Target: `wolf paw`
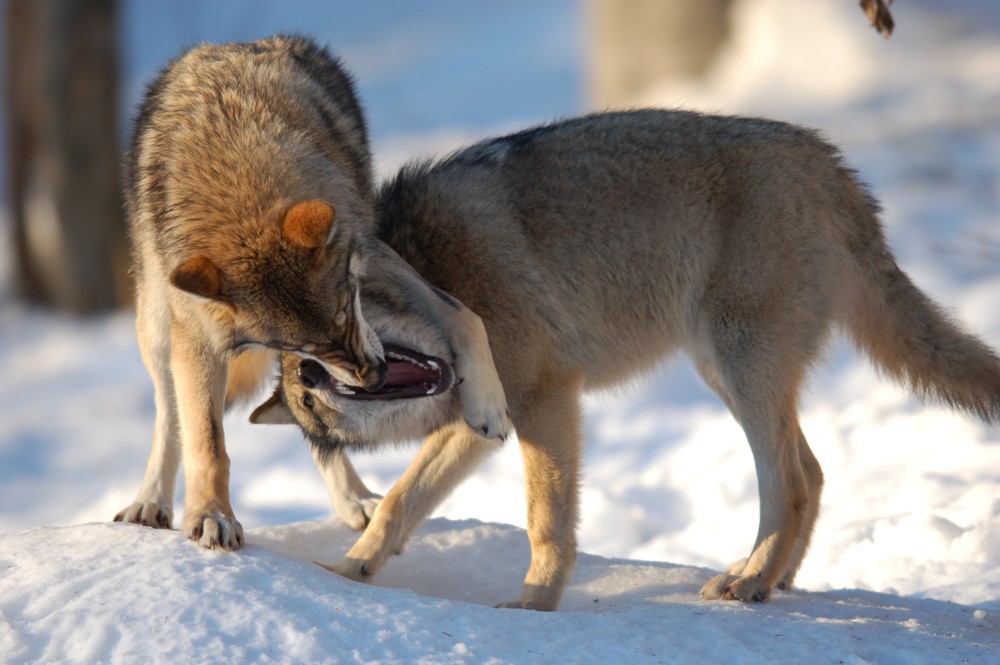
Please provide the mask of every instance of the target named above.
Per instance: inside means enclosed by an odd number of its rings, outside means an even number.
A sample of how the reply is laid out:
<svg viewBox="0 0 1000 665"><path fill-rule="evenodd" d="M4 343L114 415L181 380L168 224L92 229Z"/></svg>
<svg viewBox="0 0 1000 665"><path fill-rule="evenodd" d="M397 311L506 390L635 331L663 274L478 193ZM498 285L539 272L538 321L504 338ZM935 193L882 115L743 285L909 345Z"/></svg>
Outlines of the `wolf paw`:
<svg viewBox="0 0 1000 665"><path fill-rule="evenodd" d="M184 533L188 539L196 541L200 546L210 549L236 550L241 548L244 543L244 537L242 525L232 516L227 516L220 512L196 512L189 516L186 511L184 522Z"/></svg>
<svg viewBox="0 0 1000 665"><path fill-rule="evenodd" d="M337 564L331 566L316 562L320 566L343 577L359 582L370 582L375 571L369 562L363 560L347 557Z"/></svg>
<svg viewBox="0 0 1000 665"><path fill-rule="evenodd" d="M114 521L135 524L157 528L172 529L173 513L171 506L153 502L136 502L115 515Z"/></svg>
<svg viewBox="0 0 1000 665"><path fill-rule="evenodd" d="M757 576L744 577L727 573L717 576L704 585L701 590L701 600L737 600L745 602L763 602L768 599L771 589Z"/></svg>
<svg viewBox="0 0 1000 665"><path fill-rule="evenodd" d="M459 394L463 407L464 420L477 434L486 438L505 440L514 429L509 417L506 398L503 387L493 365L492 356L488 355L477 359L476 363L462 362L461 370L456 366L456 372L461 378L457 382Z"/></svg>
<svg viewBox="0 0 1000 665"><path fill-rule="evenodd" d="M547 585L526 583L518 599L498 604L496 608L513 609L521 609L539 611L553 611L557 608L561 594L561 585L552 583Z"/></svg>
<svg viewBox="0 0 1000 665"><path fill-rule="evenodd" d="M488 439L505 440L514 429L509 417L505 395L497 379L495 389L489 390L482 384L478 384L471 381L463 381L459 387L459 391L463 407L463 413L465 421L476 434Z"/></svg>
<svg viewBox="0 0 1000 665"><path fill-rule="evenodd" d="M555 608L545 607L537 601L533 600L519 600L509 601L497 604L495 607L499 609L520 609L538 611L550 611Z"/></svg>
<svg viewBox="0 0 1000 665"><path fill-rule="evenodd" d="M465 418L467 424L478 435L488 439L505 440L514 429L505 408L502 412L496 411L481 413L469 413L469 409L466 409Z"/></svg>
<svg viewBox="0 0 1000 665"><path fill-rule="evenodd" d="M344 496L334 500L333 505L335 514L352 529L358 531L364 531L370 522L382 497L376 494L371 494L367 496Z"/></svg>

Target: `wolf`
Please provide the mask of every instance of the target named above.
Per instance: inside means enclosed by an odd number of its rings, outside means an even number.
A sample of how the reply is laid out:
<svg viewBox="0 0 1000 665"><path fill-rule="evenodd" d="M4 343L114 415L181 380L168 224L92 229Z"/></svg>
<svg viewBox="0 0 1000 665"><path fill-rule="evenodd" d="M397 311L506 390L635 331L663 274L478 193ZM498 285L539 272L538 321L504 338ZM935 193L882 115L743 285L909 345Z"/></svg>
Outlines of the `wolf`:
<svg viewBox="0 0 1000 665"><path fill-rule="evenodd" d="M136 122L127 167L126 196L137 293L137 333L142 356L154 382L156 411L153 444L143 483L133 504L117 514L115 520L170 528L178 463L183 460L186 484L183 530L188 537L209 548L238 549L244 541L229 498L229 463L222 424L223 406L253 394L273 373L274 350L293 352L313 359L344 384L378 392L388 377L384 346L365 320L359 300L359 283L376 244L374 216L375 190L365 121L351 78L329 52L304 37L281 35L254 42L196 46L168 65L149 88ZM400 257L381 249L379 273L411 294L420 310L440 323L459 352L455 368L469 384L463 387L469 424L485 437L503 437L510 428L504 396L480 319L456 300L435 292ZM369 497L345 480L337 509L357 521Z"/></svg>
<svg viewBox="0 0 1000 665"><path fill-rule="evenodd" d="M880 225L879 207L833 147L809 130L775 121L659 109L582 116L482 142L437 161L407 165L378 191L378 235L431 283L457 297L482 317L524 459L531 561L519 597L501 606L555 610L575 560L583 391L609 388L647 373L675 350L684 351L743 428L752 451L758 480L760 509L758 534L748 557L703 585L701 598L764 601L775 587L789 588L805 555L820 507L823 473L798 423L798 390L834 328L841 328L887 377L992 423L1000 419L1000 360L994 351L951 321L897 266ZM354 580L369 580L438 504L498 443L477 436L460 424L460 396L447 389L451 351L441 330L374 270L362 282L362 307L383 343L407 350L412 368L399 383L399 400L373 396L346 386L313 360L283 355L280 386L250 417L256 423L298 423L321 460L326 453L336 466L347 464L341 452L422 436L426 439L411 466L377 506L361 538L332 570Z"/></svg>

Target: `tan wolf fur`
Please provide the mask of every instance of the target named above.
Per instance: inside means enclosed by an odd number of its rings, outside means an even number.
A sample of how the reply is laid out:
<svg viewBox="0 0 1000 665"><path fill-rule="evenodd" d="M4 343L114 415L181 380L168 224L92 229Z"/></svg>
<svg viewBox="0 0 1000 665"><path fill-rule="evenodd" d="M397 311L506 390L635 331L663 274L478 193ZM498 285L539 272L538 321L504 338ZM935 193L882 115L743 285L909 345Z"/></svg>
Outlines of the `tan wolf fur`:
<svg viewBox="0 0 1000 665"><path fill-rule="evenodd" d="M991 349L953 324L899 269L886 243L875 204L833 148L808 130L767 120L648 110L583 117L480 143L438 162L408 166L379 191L379 235L431 283L453 294L483 317L524 457L532 560L520 596L506 606L554 610L575 563L581 392L615 385L648 372L675 350L683 350L743 427L754 456L760 496L760 526L749 557L703 585L702 598L764 601L774 587L790 586L806 551L818 513L823 475L798 423L799 388L835 326L844 329L884 374L916 391L993 422L1000 418L1000 360ZM360 581L373 576L451 489L498 444L475 436L458 421L459 396L449 393L409 401L357 401L315 363L285 354L280 389L251 416L257 422L298 422L318 451L354 450L419 436L427 438L413 463L376 509L371 524L333 571ZM451 353L440 330L373 269L363 279L362 300L366 318L382 339L448 361Z"/></svg>
<svg viewBox="0 0 1000 665"><path fill-rule="evenodd" d="M134 503L116 516L117 520L168 528L171 524L174 486L180 460L184 464L186 483L184 533L206 547L239 548L244 538L229 499L229 464L222 425L223 405L253 394L273 370L269 350L286 350L313 358L345 384L378 391L387 378L383 347L361 313L358 284L374 245L374 191L365 123L349 77L325 50L303 38L281 36L255 42L195 47L170 64L151 85L137 120L128 167L127 195L137 288L137 329L141 351L156 388L156 417L153 446L143 483ZM379 274L408 288L425 312L443 326L458 351L468 422L485 436L503 437L509 429L504 398L481 321L469 310L439 297L404 261L381 248ZM334 505L343 516L362 528L369 493L345 471Z"/></svg>

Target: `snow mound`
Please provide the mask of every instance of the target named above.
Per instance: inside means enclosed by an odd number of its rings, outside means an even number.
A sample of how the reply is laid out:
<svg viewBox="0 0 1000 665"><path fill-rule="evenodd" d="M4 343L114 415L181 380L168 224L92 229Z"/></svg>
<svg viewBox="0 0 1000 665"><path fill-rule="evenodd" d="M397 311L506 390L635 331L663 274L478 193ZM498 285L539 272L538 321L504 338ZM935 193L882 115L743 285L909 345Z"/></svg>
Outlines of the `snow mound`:
<svg viewBox="0 0 1000 665"><path fill-rule="evenodd" d="M240 662L522 663L697 662L758 663L774 662L996 662L1000 655L1000 602L978 607L859 591L778 593L768 604L701 603L697 589L712 573L700 568L582 556L560 612L547 614L489 607L515 593L529 557L526 535L516 527L435 518L416 534L406 553L387 564L375 587L344 580L309 562L336 560L356 536L340 523L315 521L249 531L247 548L235 554L203 550L184 540L180 533L109 523L37 529L0 537L0 659L5 662L154 663Z"/></svg>

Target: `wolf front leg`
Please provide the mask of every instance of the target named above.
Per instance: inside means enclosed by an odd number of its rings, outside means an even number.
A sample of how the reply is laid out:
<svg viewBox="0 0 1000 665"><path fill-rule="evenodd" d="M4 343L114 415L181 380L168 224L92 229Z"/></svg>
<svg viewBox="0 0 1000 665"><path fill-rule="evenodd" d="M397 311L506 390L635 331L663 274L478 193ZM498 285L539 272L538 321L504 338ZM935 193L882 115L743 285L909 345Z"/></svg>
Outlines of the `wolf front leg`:
<svg viewBox="0 0 1000 665"><path fill-rule="evenodd" d="M134 502L115 516L114 520L159 528L171 528L173 519L173 502L176 479L180 461L179 431L176 408L175 389L170 370L170 313L165 298L156 296L155 284L147 277L144 284L140 282L137 299L137 336L142 357L154 384L156 413L152 448L148 460L143 482Z"/></svg>
<svg viewBox="0 0 1000 665"><path fill-rule="evenodd" d="M344 451L327 452L313 445L311 449L314 460L324 480L335 514L350 527L357 531L364 531L373 517L381 496L370 491L361 479Z"/></svg>
<svg viewBox="0 0 1000 665"><path fill-rule="evenodd" d="M409 306L427 315L445 334L454 353L455 373L465 421L477 434L486 438L505 439L513 430L508 415L506 397L495 366L485 327L479 316L456 299L431 285L391 248L383 242L377 242L373 252L378 262L377 270L385 277L395 282L408 299Z"/></svg>
<svg viewBox="0 0 1000 665"><path fill-rule="evenodd" d="M191 335L189 330L179 330L175 322L172 332L172 352L171 365L176 391L182 445L186 487L183 529L186 536L204 547L231 550L239 549L243 544L243 528L234 516L229 497L229 458L226 452L222 420L226 381L226 363L206 342Z"/></svg>
<svg viewBox="0 0 1000 665"><path fill-rule="evenodd" d="M455 375L460 382L458 386L465 421L477 434L487 438L505 440L513 430L509 417L505 394L494 363L485 327L480 317L456 300L436 288L432 291L444 305L438 308L439 326L451 336L455 353Z"/></svg>
<svg viewBox="0 0 1000 665"><path fill-rule="evenodd" d="M496 442L476 435L460 423L444 427L427 437L418 454L400 479L379 504L371 521L357 542L340 562L333 566L320 565L347 578L359 581L369 581L392 555L401 552L411 534L458 484L474 470L485 456L497 448Z"/></svg>
<svg viewBox="0 0 1000 665"><path fill-rule="evenodd" d="M546 385L537 395L517 428L524 464L528 511L527 527L531 550L531 561L520 596L514 601L503 603L499 607L551 611L556 609L573 570L576 556L575 532L578 509L578 481L580 458L580 403L582 379L577 378L562 385Z"/></svg>

